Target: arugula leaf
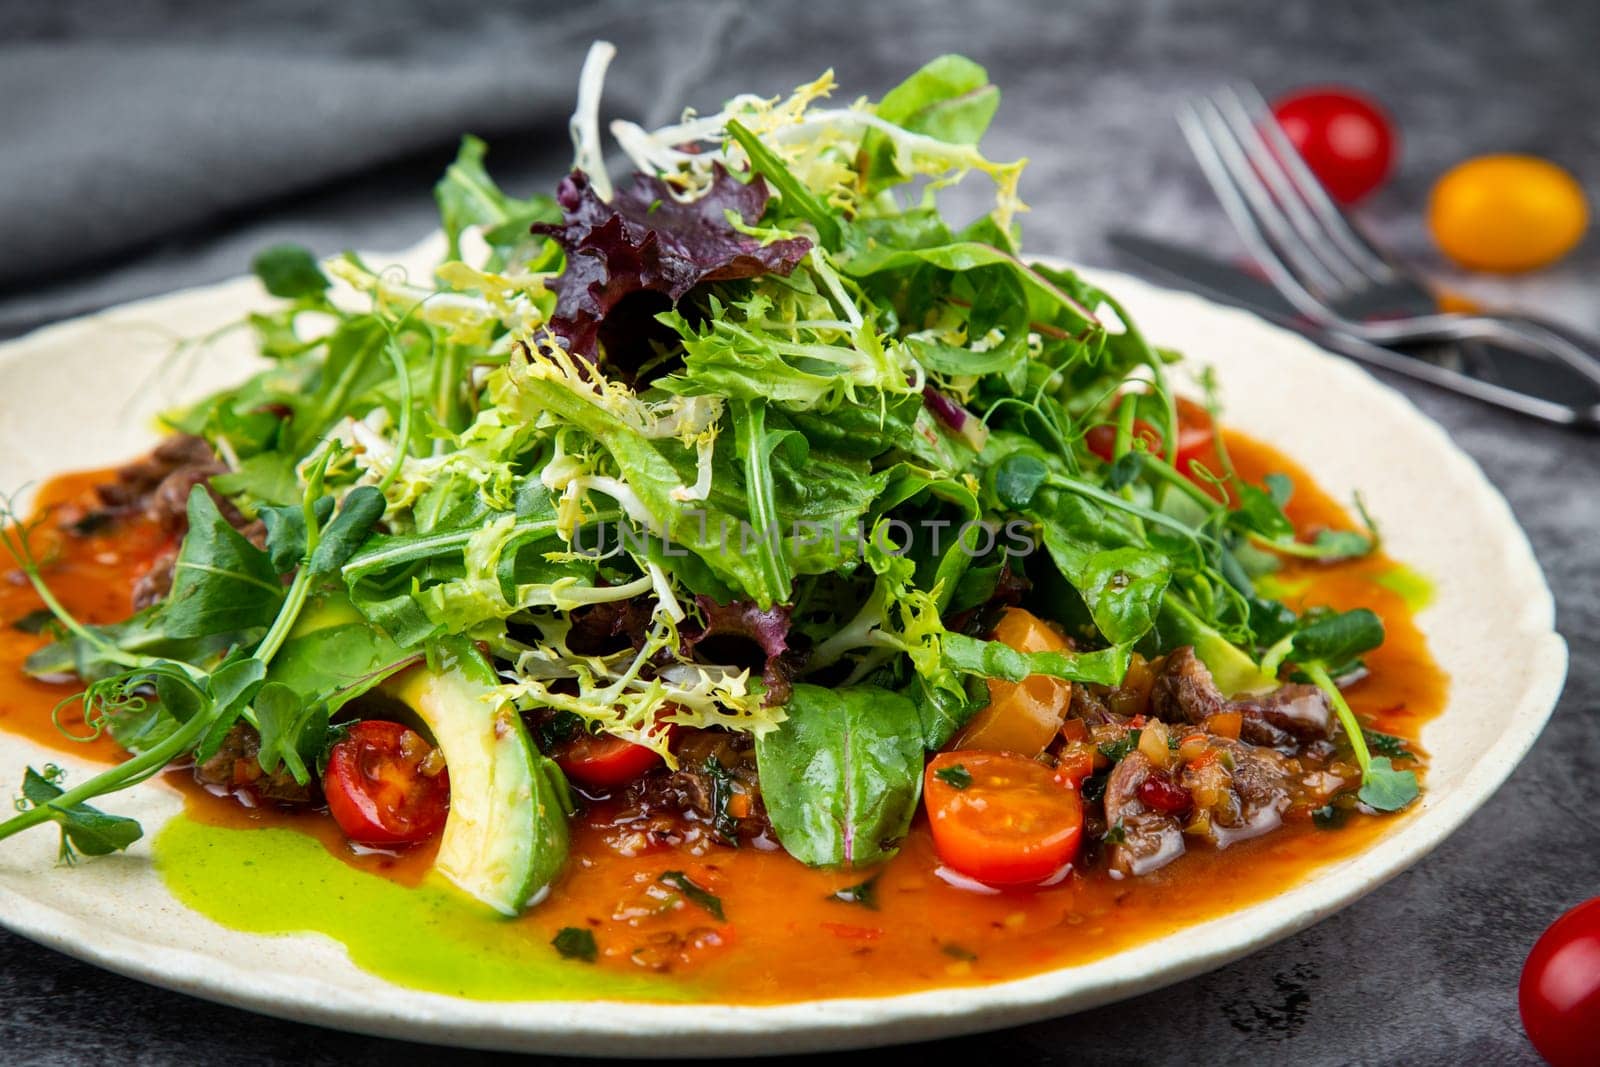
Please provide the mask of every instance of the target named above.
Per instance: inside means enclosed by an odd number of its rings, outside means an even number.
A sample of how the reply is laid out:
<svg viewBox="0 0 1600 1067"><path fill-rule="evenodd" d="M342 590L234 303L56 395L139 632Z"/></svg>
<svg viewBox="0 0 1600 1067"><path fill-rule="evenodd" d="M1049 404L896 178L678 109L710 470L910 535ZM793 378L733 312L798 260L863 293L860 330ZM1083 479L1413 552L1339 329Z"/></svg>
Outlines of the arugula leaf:
<svg viewBox="0 0 1600 1067"><path fill-rule="evenodd" d="M339 570L361 546L386 509L386 501L382 492L375 486L359 486L349 492L333 521L324 529L308 564L312 576L329 575Z"/></svg>
<svg viewBox="0 0 1600 1067"><path fill-rule="evenodd" d="M242 643L247 633L222 633L193 638L177 638L170 633L166 624L167 605L163 602L142 610L120 623L85 628L88 636L72 633L32 653L24 663L24 670L33 677L52 677L71 674L86 682L93 682L119 673L127 667L122 657L134 656L177 661L204 668L216 663L226 651Z"/></svg>
<svg viewBox="0 0 1600 1067"><path fill-rule="evenodd" d="M188 530L176 561L172 591L163 611L164 632L170 637L195 638L265 627L272 621L284 599L283 589L269 555L249 542L225 520L205 487L196 485L188 496Z"/></svg>
<svg viewBox="0 0 1600 1067"><path fill-rule="evenodd" d="M891 854L908 829L920 792L923 757L920 723L913 702L894 692L869 686L834 689L799 683L793 687L785 719L776 729L756 737L756 754L766 807L779 840L790 854L811 866L868 866Z"/></svg>
<svg viewBox="0 0 1600 1067"><path fill-rule="evenodd" d="M1102 685L1117 685L1126 675L1130 653L1128 647L1120 646L1084 653L1052 652L1021 652L999 641L977 639L965 635L950 633L941 638L941 646L946 664L961 672L1019 683L1034 674Z"/></svg>
<svg viewBox="0 0 1600 1067"><path fill-rule="evenodd" d="M693 881L683 871L669 870L658 876L657 881L679 891L687 900L706 911L719 921L726 921L726 917L721 899Z"/></svg>
<svg viewBox="0 0 1600 1067"><path fill-rule="evenodd" d="M49 818L60 826L62 834L60 856L62 862L71 863L78 852L93 856L104 855L127 848L142 836L142 831L137 821L125 817L110 815L83 803L63 806L56 803L65 791L51 779L60 774L50 775L54 767L47 767L43 776L31 767L26 769L22 787L22 797L30 807L46 811Z"/></svg>
<svg viewBox="0 0 1600 1067"><path fill-rule="evenodd" d="M588 963L594 963L598 957L598 947L593 932L587 928L563 927L552 940L551 944L563 958L574 959Z"/></svg>
<svg viewBox="0 0 1600 1067"><path fill-rule="evenodd" d="M251 268L271 295L287 299L320 298L331 284L311 252L302 246L293 244L281 244L268 248L257 254L252 261Z"/></svg>
<svg viewBox="0 0 1600 1067"><path fill-rule="evenodd" d="M788 210L810 222L816 229L824 247L837 250L841 242L841 228L835 215L800 182L793 175L777 156L768 149L746 128L736 120L729 120L726 131L744 149L750 160L752 170L771 182L782 198L783 204Z"/></svg>

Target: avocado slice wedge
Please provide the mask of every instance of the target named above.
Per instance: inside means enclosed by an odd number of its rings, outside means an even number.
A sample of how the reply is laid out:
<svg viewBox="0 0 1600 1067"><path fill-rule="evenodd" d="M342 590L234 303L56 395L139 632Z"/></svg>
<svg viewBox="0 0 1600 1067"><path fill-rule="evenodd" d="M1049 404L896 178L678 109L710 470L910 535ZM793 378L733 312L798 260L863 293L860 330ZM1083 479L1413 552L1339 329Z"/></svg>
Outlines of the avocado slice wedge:
<svg viewBox="0 0 1600 1067"><path fill-rule="evenodd" d="M551 881L559 874L567 854L570 799L565 780L556 764L536 749L517 711L497 693L493 669L473 645L466 640L444 640L430 661L382 682L381 690L411 708L423 721L444 753L451 784L451 804L434 867L464 892L504 914L514 915L542 899Z"/></svg>

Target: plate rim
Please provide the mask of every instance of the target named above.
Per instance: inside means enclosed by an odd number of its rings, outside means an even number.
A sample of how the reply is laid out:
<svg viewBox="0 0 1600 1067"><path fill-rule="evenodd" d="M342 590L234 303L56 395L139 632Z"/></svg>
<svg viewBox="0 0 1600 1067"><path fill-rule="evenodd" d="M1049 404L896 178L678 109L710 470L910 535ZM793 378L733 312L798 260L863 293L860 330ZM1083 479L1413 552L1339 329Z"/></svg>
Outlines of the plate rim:
<svg viewBox="0 0 1600 1067"><path fill-rule="evenodd" d="M0 885L0 924L28 939L129 978L263 1014L379 1036L472 1047L594 1055L708 1056L809 1052L868 1047L1001 1028L1088 1009L1194 977L1292 935L1372 892L1426 856L1487 802L1525 757L1553 713L1566 680L1567 644L1555 627L1554 599L1532 546L1509 504L1474 460L1408 398L1364 369L1252 314L1122 273L1094 268L1076 268L1120 297L1141 290L1200 316L1212 316L1298 351L1427 435L1480 505L1490 508L1503 539L1505 576L1531 594L1512 620L1537 660L1498 740L1462 773L1463 782L1438 800L1425 793L1421 806L1380 842L1341 865L1341 885L1331 893L1306 878L1285 893L1182 929L1207 931L1210 947L1151 977L1138 970L1173 935L1135 945L1087 963L985 985L944 987L884 996L802 1001L774 1005L668 1004L632 1001L479 1001L413 990L377 979L388 995L359 1014L318 995L318 982L264 982L260 973L186 947L150 952L148 944L119 930L107 930L11 888ZM182 300L261 302L255 279L242 276L123 304L35 330L0 344L0 362L26 358L30 350L52 347L121 316L154 315ZM438 242L435 235L407 252L370 259L415 262ZM1283 914L1263 924L1256 914L1267 903L1279 903ZM1085 970L1110 972L1085 989L1074 981ZM316 933L258 936L330 940ZM951 1011L952 992L966 1002Z"/></svg>

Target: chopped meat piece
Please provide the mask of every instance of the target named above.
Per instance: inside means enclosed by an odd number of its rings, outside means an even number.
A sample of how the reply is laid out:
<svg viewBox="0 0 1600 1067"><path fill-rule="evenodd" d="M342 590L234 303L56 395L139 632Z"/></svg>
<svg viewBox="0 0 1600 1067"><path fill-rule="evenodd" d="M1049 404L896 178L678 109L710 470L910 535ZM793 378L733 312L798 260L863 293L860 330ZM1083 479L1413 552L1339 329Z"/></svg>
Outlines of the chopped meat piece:
<svg viewBox="0 0 1600 1067"><path fill-rule="evenodd" d="M1234 700L1226 699L1217 687L1209 670L1187 645L1172 652L1156 674L1151 696L1153 714L1166 721L1203 725L1208 717L1223 712L1238 712L1242 717L1240 737L1249 743L1294 752L1301 744L1327 740L1332 736L1333 714L1327 696L1314 686L1290 682L1269 693L1244 696Z"/></svg>
<svg viewBox="0 0 1600 1067"><path fill-rule="evenodd" d="M1174 814L1149 808L1140 797L1142 788L1156 770L1145 754L1135 750L1127 755L1112 772L1107 782L1105 796L1106 821L1111 832L1121 838L1112 843L1108 854L1111 871L1118 876L1140 876L1156 870L1182 855L1185 850L1182 829Z"/></svg>
<svg viewBox="0 0 1600 1067"><path fill-rule="evenodd" d="M665 813L676 814L711 827L716 838L730 845L770 834L770 827L760 795L753 742L749 736L718 730L679 730L672 749L680 764L676 771L658 770L630 784L624 798L640 819Z"/></svg>
<svg viewBox="0 0 1600 1067"><path fill-rule="evenodd" d="M320 798L316 784L300 785L283 766L269 774L261 770L258 758L260 739L255 729L241 720L230 729L217 753L203 763L197 764L193 771L195 780L212 791L227 793L249 808L269 804L281 807L304 807L317 802Z"/></svg>
<svg viewBox="0 0 1600 1067"><path fill-rule="evenodd" d="M222 470L204 439L190 435L175 435L164 440L147 456L123 466L117 471L116 480L97 489L97 494L104 505L112 511L121 512L142 509L145 501L162 481L177 470L186 468L211 467L217 472Z"/></svg>
<svg viewBox="0 0 1600 1067"><path fill-rule="evenodd" d="M1283 812L1290 806L1289 776L1299 770L1298 764L1274 750L1224 738L1210 738L1209 748L1216 758L1202 759L1184 765L1178 783L1191 791L1200 810L1189 829L1208 838L1219 848L1272 831L1281 824Z"/></svg>
<svg viewBox="0 0 1600 1067"><path fill-rule="evenodd" d="M1258 697L1242 698L1233 702L1233 707L1244 714L1244 727L1241 737L1256 744L1271 744L1278 748L1278 742L1252 737L1254 726L1266 726L1302 741L1328 740L1332 735L1334 717L1328 697L1316 686L1299 683L1287 683L1271 693Z"/></svg>
<svg viewBox="0 0 1600 1067"><path fill-rule="evenodd" d="M1210 671L1188 645L1172 651L1156 674L1151 693L1151 708L1156 717L1171 722L1184 722L1199 725L1209 716L1227 710L1227 702L1216 685Z"/></svg>
<svg viewBox="0 0 1600 1067"><path fill-rule="evenodd" d="M78 520L105 518L141 512L169 534L172 544L156 557L148 571L136 580L132 593L134 610L140 610L164 598L170 592L179 543L187 531L187 500L194 486L206 484L211 477L226 471L203 438L179 434L162 441L149 455L119 468L115 481L98 487L96 491L104 509ZM212 496L225 519L258 547L265 546L266 530L262 522L249 520L228 500L213 492Z"/></svg>

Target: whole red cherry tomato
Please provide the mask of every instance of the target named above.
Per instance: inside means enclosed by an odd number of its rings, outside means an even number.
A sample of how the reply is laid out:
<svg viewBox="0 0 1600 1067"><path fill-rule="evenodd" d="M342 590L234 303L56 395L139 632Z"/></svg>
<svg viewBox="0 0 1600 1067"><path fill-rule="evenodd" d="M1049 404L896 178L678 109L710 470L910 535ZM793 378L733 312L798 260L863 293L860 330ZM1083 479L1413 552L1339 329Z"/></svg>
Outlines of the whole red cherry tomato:
<svg viewBox="0 0 1600 1067"><path fill-rule="evenodd" d="M1519 1005L1525 1031L1535 1048L1554 1067L1580 1067L1594 1064L1600 1048L1600 896L1576 906L1556 920L1536 942L1524 966L1519 987Z"/></svg>
<svg viewBox="0 0 1600 1067"><path fill-rule="evenodd" d="M1197 460L1205 462L1211 453L1214 436L1214 428L1209 413L1201 404L1180 396L1176 401L1178 421L1178 447L1174 465L1184 474L1191 474L1192 464ZM1089 427L1085 435L1085 444L1089 451L1108 463L1114 458L1116 426L1108 422ZM1132 435L1143 440L1150 452L1159 455L1165 454L1161 433L1142 419L1134 419Z"/></svg>
<svg viewBox="0 0 1600 1067"><path fill-rule="evenodd" d="M448 813L449 785L448 772L430 757L434 750L423 737L400 723L368 719L352 725L344 737L332 746L322 784L330 813L348 839L357 844L374 847L407 846L423 841L443 829Z"/></svg>
<svg viewBox="0 0 1600 1067"><path fill-rule="evenodd" d="M1375 190L1389 175L1397 154L1397 140L1393 124L1386 112L1370 98L1348 89L1332 85L1301 90L1278 100L1273 109L1280 126L1332 197L1343 204L1353 204Z"/></svg>

